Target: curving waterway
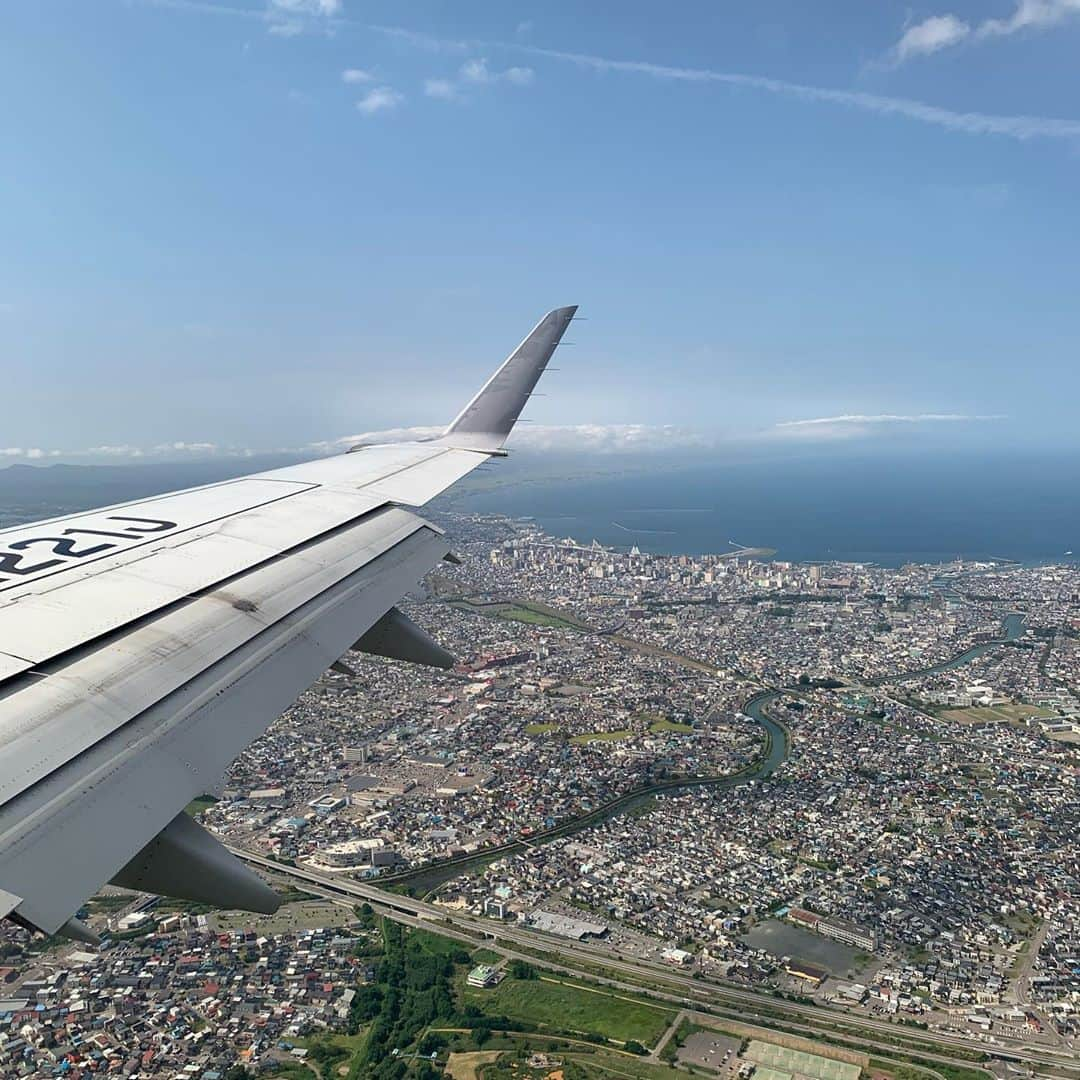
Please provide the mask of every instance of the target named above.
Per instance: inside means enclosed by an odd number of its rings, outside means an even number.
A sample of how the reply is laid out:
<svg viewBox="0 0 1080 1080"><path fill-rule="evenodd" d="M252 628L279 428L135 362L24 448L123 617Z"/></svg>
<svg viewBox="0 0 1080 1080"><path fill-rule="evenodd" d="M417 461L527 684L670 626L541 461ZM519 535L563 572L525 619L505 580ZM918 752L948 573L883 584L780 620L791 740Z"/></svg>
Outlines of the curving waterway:
<svg viewBox="0 0 1080 1080"><path fill-rule="evenodd" d="M664 792L706 787L716 790L729 790L769 777L787 757L790 749L790 735L787 729L768 715L766 709L773 701L786 695L789 691L769 689L757 693L744 703L742 711L761 726L765 735L765 744L761 754L749 765L736 773L719 776L678 778L659 782L615 798L585 814L522 840L512 841L471 854L440 861L415 870L380 877L377 883L393 886L406 886L423 895L474 867L557 838L570 835L613 816L627 813L644 806L655 796ZM912 671L881 677L868 685L904 681L957 668L1008 642L1018 640L1024 632L1024 615L1013 612L1004 619L1002 637L972 647L941 663Z"/></svg>
<svg viewBox="0 0 1080 1080"><path fill-rule="evenodd" d="M783 695L782 691L768 690L755 695L744 704L743 711L761 726L765 734L765 744L761 753L752 763L735 773L717 776L675 778L659 782L617 797L588 813L522 840L513 841L466 855L440 861L415 870L379 877L377 884L408 886L416 893L424 894L476 866L582 830L613 816L628 813L644 806L657 795L667 792L706 787L716 790L729 790L769 776L788 755L790 737L786 728L769 717L764 710L771 701Z"/></svg>
<svg viewBox="0 0 1080 1080"><path fill-rule="evenodd" d="M1009 613L1003 621L1003 636L974 646L944 662L907 672L880 677L870 681L869 685L877 686L886 683L896 683L936 674L962 666L1006 643L1018 640L1025 631L1025 616L1020 613Z"/></svg>

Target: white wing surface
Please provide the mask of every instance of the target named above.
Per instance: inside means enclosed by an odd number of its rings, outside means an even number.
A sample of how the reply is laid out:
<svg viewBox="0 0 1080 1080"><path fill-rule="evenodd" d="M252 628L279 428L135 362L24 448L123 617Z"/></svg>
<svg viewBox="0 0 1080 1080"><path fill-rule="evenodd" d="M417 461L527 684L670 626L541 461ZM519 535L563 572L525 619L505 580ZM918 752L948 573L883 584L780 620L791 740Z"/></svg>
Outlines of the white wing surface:
<svg viewBox="0 0 1080 1080"><path fill-rule="evenodd" d="M182 812L187 803L218 781L228 764L329 667L352 648L446 667L451 658L393 605L450 552L440 530L406 508L422 505L503 448L503 443L577 308L549 312L443 434L432 441L359 447L344 455L230 481L0 531L0 915L37 930L93 938L73 915L106 881L229 907L272 912L277 894Z"/></svg>

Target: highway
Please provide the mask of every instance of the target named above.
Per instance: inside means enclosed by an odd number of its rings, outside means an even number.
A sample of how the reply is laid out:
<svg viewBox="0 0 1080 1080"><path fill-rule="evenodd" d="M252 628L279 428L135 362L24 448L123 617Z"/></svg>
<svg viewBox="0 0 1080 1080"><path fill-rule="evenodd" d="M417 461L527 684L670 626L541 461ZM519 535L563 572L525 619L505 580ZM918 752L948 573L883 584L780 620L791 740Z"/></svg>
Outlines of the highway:
<svg viewBox="0 0 1080 1080"><path fill-rule="evenodd" d="M684 997L672 999L684 1004L726 1004L784 1013L795 1019L857 1029L870 1035L887 1034L891 1039L904 1038L904 1048L929 1056L939 1054L943 1047L985 1052L1010 1061L1071 1069L1080 1077L1080 1067L1075 1056L1029 1046L989 1045L946 1034L929 1034L916 1029L902 1028L890 1022L776 998L769 994L694 978L655 962L623 960L604 947L582 942L568 942L537 931L455 911L416 899L384 891L376 886L281 863L241 848L229 847L232 852L245 861L333 898L346 898L367 901L393 917L420 925L438 923L437 932L475 943L478 937L552 955L571 967L563 969L572 973L574 962L596 966L679 990ZM641 993L651 992L642 986L630 986ZM538 962L538 958L525 954L523 958Z"/></svg>

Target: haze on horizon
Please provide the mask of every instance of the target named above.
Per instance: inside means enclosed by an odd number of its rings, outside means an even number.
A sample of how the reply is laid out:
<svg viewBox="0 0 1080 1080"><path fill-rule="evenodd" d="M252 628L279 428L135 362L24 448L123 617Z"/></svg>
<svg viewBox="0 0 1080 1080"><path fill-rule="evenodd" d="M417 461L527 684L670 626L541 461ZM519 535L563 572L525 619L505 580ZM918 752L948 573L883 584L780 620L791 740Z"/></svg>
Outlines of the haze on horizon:
<svg viewBox="0 0 1080 1080"><path fill-rule="evenodd" d="M370 0L46 0L7 7L0 23L0 83L10 103L2 191L6 258L0 265L0 337L8 362L0 462L156 461L283 452L301 456L338 450L360 435L445 424L461 399L549 306L580 302L584 316L517 443L525 450L615 452L873 453L916 448L971 454L1002 447L1057 453L1075 452L1077 290L1075 189L1080 137L1076 65L1080 12L1069 0L866 4L689 4L671 21L633 0L615 17L569 4L481 3L464 8Z"/></svg>

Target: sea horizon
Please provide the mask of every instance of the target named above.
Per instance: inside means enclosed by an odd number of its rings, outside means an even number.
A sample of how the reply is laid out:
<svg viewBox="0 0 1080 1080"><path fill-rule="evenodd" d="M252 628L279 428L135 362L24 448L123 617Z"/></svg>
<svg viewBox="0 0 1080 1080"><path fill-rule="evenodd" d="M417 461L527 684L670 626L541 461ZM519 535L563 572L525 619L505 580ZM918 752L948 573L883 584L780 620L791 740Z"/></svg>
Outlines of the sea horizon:
<svg viewBox="0 0 1080 1080"><path fill-rule="evenodd" d="M798 562L858 562L893 567L911 562L1006 561L1027 565L1073 563L1073 550L1080 550L1080 506L1059 493L1076 489L1077 465L1070 460L1026 463L1002 459L941 462L820 460L711 463L649 471L636 467L630 475L548 476L526 474L512 483L465 491L452 500L454 510L529 519L554 536L659 554L716 554L742 547L774 549L773 559Z"/></svg>

